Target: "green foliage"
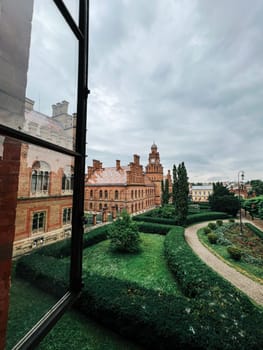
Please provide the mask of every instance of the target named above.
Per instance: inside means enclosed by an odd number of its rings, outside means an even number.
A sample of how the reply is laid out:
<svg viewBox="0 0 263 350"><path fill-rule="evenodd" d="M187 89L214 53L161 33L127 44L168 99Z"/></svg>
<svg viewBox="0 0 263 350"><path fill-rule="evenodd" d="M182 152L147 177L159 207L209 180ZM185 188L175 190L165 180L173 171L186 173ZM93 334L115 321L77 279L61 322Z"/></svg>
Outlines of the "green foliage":
<svg viewBox="0 0 263 350"><path fill-rule="evenodd" d="M165 179L165 183L162 179L161 185L162 193L162 205L167 205L169 201L170 196L169 189L169 183L168 179Z"/></svg>
<svg viewBox="0 0 263 350"><path fill-rule="evenodd" d="M172 219L159 217L158 216L154 217L149 216L142 214L134 216L133 216L132 220L139 222L137 221L149 222L159 224L169 225L173 225L177 224L177 222L175 218Z"/></svg>
<svg viewBox="0 0 263 350"><path fill-rule="evenodd" d="M245 227L246 226L256 234L256 235L262 239L263 239L263 232L259 229L250 223L245 223Z"/></svg>
<svg viewBox="0 0 263 350"><path fill-rule="evenodd" d="M202 213L189 215L188 214L186 224L188 225L199 222L213 220L220 219L224 219L229 218L229 215L225 213L221 212L206 212Z"/></svg>
<svg viewBox="0 0 263 350"><path fill-rule="evenodd" d="M258 196L263 194L263 181L261 180L251 180L250 183L252 187L252 192L253 192Z"/></svg>
<svg viewBox="0 0 263 350"><path fill-rule="evenodd" d="M175 207L175 211L177 216L177 220L179 225L185 225L187 217L188 211L188 204L189 186L187 172L185 167L184 162L183 162L178 165L178 169L174 164L173 171L173 198Z"/></svg>
<svg viewBox="0 0 263 350"><path fill-rule="evenodd" d="M218 239L218 235L213 232L209 232L207 236L210 243L212 244L216 244Z"/></svg>
<svg viewBox="0 0 263 350"><path fill-rule="evenodd" d="M125 252L134 253L139 251L141 239L140 238L138 229L137 225L131 218L129 214L124 210L121 215L115 222L108 226L108 238L110 239L111 247L114 250Z"/></svg>
<svg viewBox="0 0 263 350"><path fill-rule="evenodd" d="M240 207L240 203L238 198L234 196L234 194L229 191L222 183L218 182L213 184L213 194L209 196L209 203L212 211L220 211L225 212L232 216L236 216L238 211Z"/></svg>
<svg viewBox="0 0 263 350"><path fill-rule="evenodd" d="M211 232L211 228L207 227L204 227L203 230L204 234L206 234L206 235Z"/></svg>
<svg viewBox="0 0 263 350"><path fill-rule="evenodd" d="M208 227L212 230L216 229L217 226L216 225L214 222L210 222L208 225Z"/></svg>
<svg viewBox="0 0 263 350"><path fill-rule="evenodd" d="M144 222L138 221L140 222L137 222L138 229L140 232L156 234L162 235L166 235L169 231L170 229L174 227L174 226L155 223L148 222Z"/></svg>
<svg viewBox="0 0 263 350"><path fill-rule="evenodd" d="M241 250L234 246L231 246L227 247L227 250L231 257L235 260L240 260L242 255L242 254Z"/></svg>
<svg viewBox="0 0 263 350"><path fill-rule="evenodd" d="M250 213L250 214L253 218L255 216L260 218L263 219L263 196L259 196L257 197L251 198L246 200L242 202L242 208L243 208Z"/></svg>
<svg viewBox="0 0 263 350"><path fill-rule="evenodd" d="M217 226L222 226L223 225L223 221L221 220L217 220L216 223Z"/></svg>

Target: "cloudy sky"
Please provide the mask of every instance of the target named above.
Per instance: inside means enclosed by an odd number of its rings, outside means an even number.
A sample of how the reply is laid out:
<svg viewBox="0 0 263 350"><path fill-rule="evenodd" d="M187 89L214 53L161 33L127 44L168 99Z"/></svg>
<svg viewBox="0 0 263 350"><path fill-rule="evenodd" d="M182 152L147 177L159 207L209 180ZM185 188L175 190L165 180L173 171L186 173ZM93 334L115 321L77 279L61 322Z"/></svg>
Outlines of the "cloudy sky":
<svg viewBox="0 0 263 350"><path fill-rule="evenodd" d="M121 164L126 165L133 160L133 154L139 154L143 165L147 163L151 145L154 141L157 145L165 171L184 160L191 182L226 180L237 180L238 170L245 170L245 180L263 178L263 0L202 0L198 1L186 0L90 0L90 44L89 85L91 92L88 105L88 164L92 164L92 159L100 159L105 166L113 166L116 159L121 159ZM49 50L55 58L65 62L57 76L63 75L66 82L70 80L67 76L76 72L76 45L65 37L62 41L56 41L57 50L50 44L40 45L44 51ZM70 101L73 112L76 95L74 83L67 89L63 83L53 99L53 103L63 99ZM41 101L47 101L51 91L49 82L40 92L35 89L32 98L37 100L41 111ZM45 25L52 34L52 23L45 21ZM38 63L42 56L38 41ZM59 57L57 53L63 51L63 57ZM52 82L52 86L60 85Z"/></svg>

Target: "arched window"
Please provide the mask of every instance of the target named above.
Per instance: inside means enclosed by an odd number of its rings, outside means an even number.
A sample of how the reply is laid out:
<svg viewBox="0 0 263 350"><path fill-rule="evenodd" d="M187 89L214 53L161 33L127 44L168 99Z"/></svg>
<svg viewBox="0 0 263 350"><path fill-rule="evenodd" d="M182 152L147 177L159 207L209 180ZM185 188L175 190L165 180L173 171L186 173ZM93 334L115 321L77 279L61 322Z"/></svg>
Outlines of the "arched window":
<svg viewBox="0 0 263 350"><path fill-rule="evenodd" d="M71 166L67 166L64 168L64 172L62 178L62 189L63 191L72 192L73 190L73 186L74 174L73 167Z"/></svg>
<svg viewBox="0 0 263 350"><path fill-rule="evenodd" d="M133 200L133 198L134 193L132 189L131 193L131 197Z"/></svg>
<svg viewBox="0 0 263 350"><path fill-rule="evenodd" d="M108 191L106 189L104 192L104 198L107 199L108 197Z"/></svg>
<svg viewBox="0 0 263 350"><path fill-rule="evenodd" d="M93 190L90 190L90 198L93 198Z"/></svg>
<svg viewBox="0 0 263 350"><path fill-rule="evenodd" d="M31 194L39 194L37 195L44 194L48 194L49 189L50 175L50 168L49 164L43 161L38 161L34 162L32 167L31 184Z"/></svg>
<svg viewBox="0 0 263 350"><path fill-rule="evenodd" d="M46 212L42 211L44 212L37 212L33 213L32 222L32 231L33 233L44 232L45 230Z"/></svg>
<svg viewBox="0 0 263 350"><path fill-rule="evenodd" d="M99 198L102 199L102 190L100 190L99 193Z"/></svg>
<svg viewBox="0 0 263 350"><path fill-rule="evenodd" d="M115 200L118 200L119 196L119 194L118 190L115 190Z"/></svg>
<svg viewBox="0 0 263 350"><path fill-rule="evenodd" d="M89 206L90 207L91 211L93 207L91 202Z"/></svg>
<svg viewBox="0 0 263 350"><path fill-rule="evenodd" d="M102 210L102 203L100 203L99 206L99 210Z"/></svg>

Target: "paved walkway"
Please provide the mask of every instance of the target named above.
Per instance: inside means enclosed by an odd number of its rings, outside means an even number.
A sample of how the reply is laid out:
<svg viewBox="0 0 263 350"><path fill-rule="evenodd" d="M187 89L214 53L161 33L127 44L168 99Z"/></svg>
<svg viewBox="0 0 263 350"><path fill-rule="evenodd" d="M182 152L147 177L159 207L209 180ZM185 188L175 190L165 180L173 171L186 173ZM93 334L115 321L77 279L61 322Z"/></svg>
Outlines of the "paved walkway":
<svg viewBox="0 0 263 350"><path fill-rule="evenodd" d="M193 250L204 262L230 282L239 289L246 294L257 303L263 306L263 285L260 284L254 281L242 274L237 271L233 268L228 265L218 258L207 249L199 240L197 234L197 230L207 225L208 224L203 222L186 228L185 232L185 236L186 240ZM250 223L257 224L253 222L249 220ZM247 219L242 221L248 221Z"/></svg>

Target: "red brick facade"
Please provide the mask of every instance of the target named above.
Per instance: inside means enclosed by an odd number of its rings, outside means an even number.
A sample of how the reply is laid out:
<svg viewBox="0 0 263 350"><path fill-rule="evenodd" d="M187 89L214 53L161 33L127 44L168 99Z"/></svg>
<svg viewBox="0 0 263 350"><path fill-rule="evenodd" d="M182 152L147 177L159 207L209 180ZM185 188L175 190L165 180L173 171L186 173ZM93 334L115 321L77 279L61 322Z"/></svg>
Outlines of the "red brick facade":
<svg viewBox="0 0 263 350"><path fill-rule="evenodd" d="M121 166L120 161L117 159L115 167L110 167L104 168L101 162L97 160L93 160L93 165L88 167L88 173L86 177L85 196L85 210L93 213L105 211L114 213L115 210L120 211L125 208L128 213L132 214L151 209L161 204L161 182L163 179L163 168L160 162L159 152L157 152L157 146L153 144L149 156L149 163L146 167L146 172L144 172L143 167L140 163L140 157L134 154L134 160L127 166Z"/></svg>

